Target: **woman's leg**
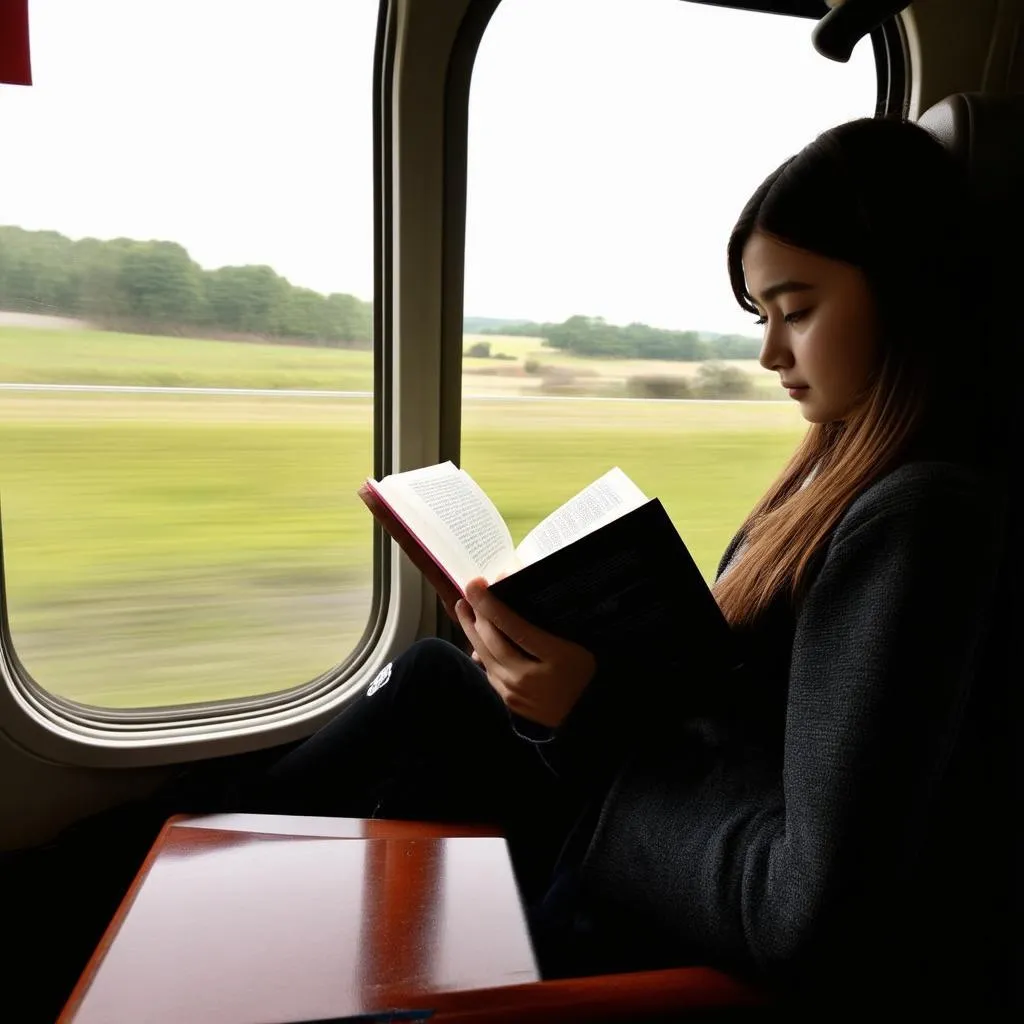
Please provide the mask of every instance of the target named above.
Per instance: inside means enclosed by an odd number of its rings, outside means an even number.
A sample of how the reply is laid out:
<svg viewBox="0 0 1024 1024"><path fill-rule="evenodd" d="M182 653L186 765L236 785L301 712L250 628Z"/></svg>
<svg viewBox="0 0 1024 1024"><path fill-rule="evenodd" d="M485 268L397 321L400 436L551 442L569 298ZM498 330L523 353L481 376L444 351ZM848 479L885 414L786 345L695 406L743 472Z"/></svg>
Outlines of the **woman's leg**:
<svg viewBox="0 0 1024 1024"><path fill-rule="evenodd" d="M506 709L477 665L453 646L437 639L419 642L392 663L365 692L322 729L278 761L240 797L240 809L281 813L494 823L504 830L524 895L543 891L563 840L583 802L548 769L531 745L514 734Z"/></svg>

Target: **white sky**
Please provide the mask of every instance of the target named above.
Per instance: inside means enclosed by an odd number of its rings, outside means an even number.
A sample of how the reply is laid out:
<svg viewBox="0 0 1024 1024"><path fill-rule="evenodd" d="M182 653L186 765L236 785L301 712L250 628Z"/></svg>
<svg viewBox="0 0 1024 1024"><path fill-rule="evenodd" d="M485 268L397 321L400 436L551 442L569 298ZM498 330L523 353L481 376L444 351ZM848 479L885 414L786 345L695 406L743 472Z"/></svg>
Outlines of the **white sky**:
<svg viewBox="0 0 1024 1024"><path fill-rule="evenodd" d="M810 46L811 23L666 0L503 0L484 38L474 74L471 100L465 308L468 315L560 320L577 312L676 328L756 333L749 317L737 310L728 286L723 249L732 223L751 191L768 172L825 127L874 110L875 76L869 42L862 42L848 66L825 61ZM0 223L54 229L71 236L157 238L180 241L203 266L266 262L297 285L372 297L371 121L370 88L377 0L30 0L35 85L31 88L0 87Z"/></svg>

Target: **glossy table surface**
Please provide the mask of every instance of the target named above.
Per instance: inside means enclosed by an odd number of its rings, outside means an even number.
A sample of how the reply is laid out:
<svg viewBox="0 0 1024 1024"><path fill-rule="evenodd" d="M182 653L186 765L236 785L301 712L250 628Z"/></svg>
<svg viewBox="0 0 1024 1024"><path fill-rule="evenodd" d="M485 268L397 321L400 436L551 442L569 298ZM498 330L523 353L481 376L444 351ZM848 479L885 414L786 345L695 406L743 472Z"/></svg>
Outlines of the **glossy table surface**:
<svg viewBox="0 0 1024 1024"><path fill-rule="evenodd" d="M504 840L482 829L412 823L251 815L172 819L166 824L59 1019L80 1024L215 1022L227 1024L317 1021L385 1008L431 1007L431 995L535 982L539 977Z"/></svg>

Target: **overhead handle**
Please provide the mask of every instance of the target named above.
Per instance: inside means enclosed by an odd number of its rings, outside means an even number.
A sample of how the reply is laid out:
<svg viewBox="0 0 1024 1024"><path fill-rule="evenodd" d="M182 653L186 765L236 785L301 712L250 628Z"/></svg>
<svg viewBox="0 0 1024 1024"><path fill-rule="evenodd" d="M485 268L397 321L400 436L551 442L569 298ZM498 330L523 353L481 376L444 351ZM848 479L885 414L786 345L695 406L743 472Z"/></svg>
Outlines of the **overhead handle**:
<svg viewBox="0 0 1024 1024"><path fill-rule="evenodd" d="M881 24L910 5L908 0L824 0L831 8L819 21L812 34L813 45L820 54L832 60L846 63L857 43Z"/></svg>

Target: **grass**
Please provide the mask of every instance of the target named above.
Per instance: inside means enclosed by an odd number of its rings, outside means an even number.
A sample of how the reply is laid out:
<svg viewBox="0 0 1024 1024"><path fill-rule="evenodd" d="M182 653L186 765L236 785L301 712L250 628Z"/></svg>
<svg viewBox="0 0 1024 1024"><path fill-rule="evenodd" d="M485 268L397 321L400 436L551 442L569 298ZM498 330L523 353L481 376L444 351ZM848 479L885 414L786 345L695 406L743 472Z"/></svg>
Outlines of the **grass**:
<svg viewBox="0 0 1024 1024"><path fill-rule="evenodd" d="M19 655L37 680L55 693L107 707L179 703L270 691L305 682L346 656L365 624L368 609L371 524L352 491L372 469L370 402L282 398L74 396L9 394L0 397L0 479L11 624Z"/></svg>
<svg viewBox="0 0 1024 1024"><path fill-rule="evenodd" d="M372 353L367 351L134 335L76 329L69 330L0 326L0 381L15 383L67 383L96 385L225 387L285 390L372 391ZM515 356L514 360L470 358L464 360L466 392L517 394L538 389L540 376L523 374L523 364L529 358L578 373L581 381L599 389L621 386L630 376L649 374L694 377L702 364L665 361L585 358L543 347L541 338L466 336L464 348L481 339L491 342L492 352ZM751 375L760 392L778 398L777 378L751 360L729 362Z"/></svg>
<svg viewBox="0 0 1024 1024"><path fill-rule="evenodd" d="M501 509L516 542L545 516L612 465L620 465L647 494L661 499L706 577L711 579L723 548L750 507L776 474L803 431L792 407L763 403L746 405L607 404L583 401L547 403L523 416L521 406L470 402L464 411L463 464Z"/></svg>
<svg viewBox="0 0 1024 1024"><path fill-rule="evenodd" d="M152 386L228 387L270 389L372 390L372 352L366 351L122 334L96 331L0 327L0 381L22 383L65 383Z"/></svg>
<svg viewBox="0 0 1024 1024"><path fill-rule="evenodd" d="M0 483L9 610L17 652L38 683L63 696L101 706L159 706L267 692L306 682L343 659L361 634L369 607L371 520L353 490L372 469L370 401L278 396L154 395L0 392ZM463 463L494 499L518 540L545 515L613 464L621 465L645 491L661 498L707 576L741 518L791 451L803 428L796 408L784 403L717 404L467 401L464 406ZM141 343L155 360L159 340L166 365L183 374L182 353L192 362L189 383L227 372L226 351L251 375L291 371L304 376L302 387L324 388L311 368L323 356L336 367L365 354L165 339L100 337L110 359ZM49 367L73 365L74 347L56 345Z"/></svg>

